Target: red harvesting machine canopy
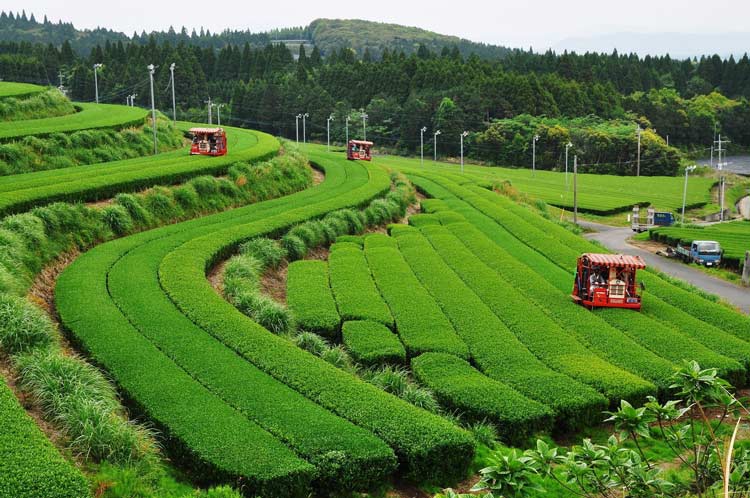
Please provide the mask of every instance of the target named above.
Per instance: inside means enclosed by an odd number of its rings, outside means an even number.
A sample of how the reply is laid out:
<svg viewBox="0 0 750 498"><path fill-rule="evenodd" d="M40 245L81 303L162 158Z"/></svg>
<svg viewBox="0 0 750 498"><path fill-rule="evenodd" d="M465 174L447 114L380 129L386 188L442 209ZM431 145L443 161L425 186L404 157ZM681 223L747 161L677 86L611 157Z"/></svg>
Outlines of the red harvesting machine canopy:
<svg viewBox="0 0 750 498"><path fill-rule="evenodd" d="M226 134L223 128L196 127L189 130L192 135L191 155L201 155L220 156L227 154L227 145Z"/></svg>
<svg viewBox="0 0 750 498"><path fill-rule="evenodd" d="M362 160L371 161L371 149L373 145L373 142L356 140L350 140L347 145L347 160Z"/></svg>
<svg viewBox="0 0 750 498"><path fill-rule="evenodd" d="M644 260L639 256L611 254L585 253L578 258L572 297L575 302L591 309L598 307L610 307L640 310L641 306L641 297L637 292L636 271L646 267Z"/></svg>

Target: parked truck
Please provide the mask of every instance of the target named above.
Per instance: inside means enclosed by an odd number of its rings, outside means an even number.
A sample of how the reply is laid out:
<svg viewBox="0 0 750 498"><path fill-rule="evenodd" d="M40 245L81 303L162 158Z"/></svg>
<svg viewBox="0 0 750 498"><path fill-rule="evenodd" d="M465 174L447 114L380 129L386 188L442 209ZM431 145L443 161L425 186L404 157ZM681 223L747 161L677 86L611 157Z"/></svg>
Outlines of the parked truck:
<svg viewBox="0 0 750 498"><path fill-rule="evenodd" d="M722 251L719 243L715 241L695 240L688 244L678 243L675 250L677 256L685 262L690 263L695 263L703 265L707 267L717 267L721 262Z"/></svg>
<svg viewBox="0 0 750 498"><path fill-rule="evenodd" d="M665 226L670 226L674 224L675 218L671 212L659 212L652 208L648 208L646 212L646 217L642 218L642 211L639 206L635 206L633 209L631 221L631 226L632 230L638 233L643 232L651 228Z"/></svg>

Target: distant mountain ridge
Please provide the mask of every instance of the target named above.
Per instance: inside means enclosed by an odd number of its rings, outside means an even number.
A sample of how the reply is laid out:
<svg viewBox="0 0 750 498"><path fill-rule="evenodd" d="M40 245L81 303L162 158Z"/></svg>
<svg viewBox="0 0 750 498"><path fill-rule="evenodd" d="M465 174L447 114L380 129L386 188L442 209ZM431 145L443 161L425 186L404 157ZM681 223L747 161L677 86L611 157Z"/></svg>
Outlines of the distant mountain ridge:
<svg viewBox="0 0 750 498"><path fill-rule="evenodd" d="M0 41L41 43L59 46L68 41L72 49L82 55L86 55L97 45L120 42L148 43L152 35L157 43L169 41L175 44L183 42L204 47L220 48L228 44L262 46L274 41L287 40L307 41L317 46L324 55L343 48L353 48L360 56L367 50L376 58L385 50L402 51L408 55L416 52L421 44L437 54L444 48L452 49L456 47L462 55L467 56L474 53L483 58L500 58L511 52L509 48L479 43L453 36L439 34L419 28L361 20L316 19L307 27L280 28L266 32L252 32L248 30L225 30L220 33L213 33L204 29L188 31L184 28L178 31L171 27L166 31L142 32L129 36L124 33L102 28L87 30L76 29L72 23L50 22L45 16L43 21L37 21L33 15L7 13L3 11L0 15Z"/></svg>
<svg viewBox="0 0 750 498"><path fill-rule="evenodd" d="M620 53L635 53L643 57L647 55L655 56L668 54L674 59L683 59L697 57L708 54L717 54L723 58L727 58L732 55L736 58L741 57L750 50L750 33L734 32L717 34L711 33L692 34L688 33L647 33L619 32L600 35L582 36L566 38L555 44L552 48L558 52L564 51L582 53L589 52L610 53L615 49Z"/></svg>

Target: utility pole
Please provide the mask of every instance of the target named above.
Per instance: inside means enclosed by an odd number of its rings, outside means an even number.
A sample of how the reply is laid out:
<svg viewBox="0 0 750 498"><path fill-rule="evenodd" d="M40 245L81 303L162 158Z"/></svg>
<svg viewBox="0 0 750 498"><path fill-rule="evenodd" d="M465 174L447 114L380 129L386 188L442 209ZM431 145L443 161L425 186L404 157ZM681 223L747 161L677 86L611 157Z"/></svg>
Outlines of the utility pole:
<svg viewBox="0 0 750 498"><path fill-rule="evenodd" d="M638 139L637 146L637 174L636 176L640 177L640 165L641 159L640 161L641 151L641 136L642 130L639 124L638 124L636 129L637 133L637 141Z"/></svg>
<svg viewBox="0 0 750 498"><path fill-rule="evenodd" d="M347 114L345 121L345 134L347 147L348 149L349 143L349 124L350 118Z"/></svg>
<svg viewBox="0 0 750 498"><path fill-rule="evenodd" d="M174 71L176 66L175 62L170 65L171 81L172 98L173 116L173 122L176 122L176 107L175 90L175 86Z"/></svg>
<svg viewBox="0 0 750 498"><path fill-rule="evenodd" d="M135 107L134 106L134 99L139 95L137 94L132 94L131 97L131 106Z"/></svg>
<svg viewBox="0 0 750 498"><path fill-rule="evenodd" d="M437 136L441 134L441 132L440 130L436 130L434 134L434 161L437 162Z"/></svg>
<svg viewBox="0 0 750 498"><path fill-rule="evenodd" d="M716 142L717 124L718 123L714 122L714 129L713 138L710 149L711 158L710 161L711 168L715 167L714 166L713 156L714 148L714 143Z"/></svg>
<svg viewBox="0 0 750 498"><path fill-rule="evenodd" d="M304 113L302 116L303 122L303 144L306 144L306 118L310 116L309 115L308 113Z"/></svg>
<svg viewBox="0 0 750 498"><path fill-rule="evenodd" d="M208 125L212 124L212 101L210 95L207 100L203 102L207 104L208 112Z"/></svg>
<svg viewBox="0 0 750 498"><path fill-rule="evenodd" d="M694 166L689 166L685 168L685 177L683 194L682 213L682 223L684 226L685 220L686 198L688 182L688 176L689 172L695 170L697 166L693 165Z"/></svg>
<svg viewBox="0 0 750 498"><path fill-rule="evenodd" d="M330 122L335 119L333 114L331 114L327 119L327 151L330 152Z"/></svg>
<svg viewBox="0 0 750 498"><path fill-rule="evenodd" d="M726 149L723 148L722 145L730 142L726 140L722 140L721 134L719 134L717 144L718 161L717 166L720 173L719 195L720 199L720 221L724 221L724 213L725 191L725 178L723 174L723 169L722 154Z"/></svg>
<svg viewBox="0 0 750 498"><path fill-rule="evenodd" d="M569 141L565 146L565 173L566 193L568 190L568 153L569 149L573 144Z"/></svg>
<svg viewBox="0 0 750 498"><path fill-rule="evenodd" d="M299 119L303 118L301 114L297 114L295 117L296 137L296 143L299 144Z"/></svg>
<svg viewBox="0 0 750 498"><path fill-rule="evenodd" d="M365 113L362 113L363 127L363 140L366 141L366 122L369 116Z"/></svg>
<svg viewBox="0 0 750 498"><path fill-rule="evenodd" d="M94 72L95 86L95 101L98 105L99 101L98 83L97 70L102 67L102 63L97 63L93 65Z"/></svg>
<svg viewBox="0 0 750 498"><path fill-rule="evenodd" d="M577 224L578 216L577 192L577 155L574 155L573 176L573 193L574 215L574 224Z"/></svg>
<svg viewBox="0 0 750 498"><path fill-rule="evenodd" d="M539 139L539 135L536 133L533 137L532 144L532 176L535 176L535 147L536 143Z"/></svg>
<svg viewBox="0 0 750 498"><path fill-rule="evenodd" d="M424 167L424 139L423 141L424 132L426 132L427 128L423 126L420 130L420 150L421 166Z"/></svg>
<svg viewBox="0 0 750 498"><path fill-rule="evenodd" d="M461 173L465 172L464 171L464 138L468 135L468 131L465 131L461 134L460 138L461 158Z"/></svg>
<svg viewBox="0 0 750 498"><path fill-rule="evenodd" d="M151 64L146 67L149 71L150 81L151 98L152 116L152 124L154 143L154 155L158 154L157 133L157 124L155 110L154 82L155 65Z"/></svg>
<svg viewBox="0 0 750 498"><path fill-rule="evenodd" d="M217 113L217 126L221 127L220 114L220 109L226 105L224 104L215 104L214 102L213 106L216 107Z"/></svg>

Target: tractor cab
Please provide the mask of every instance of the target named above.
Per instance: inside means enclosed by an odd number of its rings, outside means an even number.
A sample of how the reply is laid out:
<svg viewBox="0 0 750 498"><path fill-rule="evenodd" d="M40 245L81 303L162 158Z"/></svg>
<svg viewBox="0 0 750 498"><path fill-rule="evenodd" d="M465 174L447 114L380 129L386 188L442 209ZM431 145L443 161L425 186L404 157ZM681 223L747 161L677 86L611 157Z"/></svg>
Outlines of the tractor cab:
<svg viewBox="0 0 750 498"><path fill-rule="evenodd" d="M645 263L640 256L634 256L618 254L603 254L587 253L578 258L572 297L575 302L590 309L597 307L605 307L624 308L640 310L641 306L641 297L637 292L636 271L646 267Z"/></svg>
<svg viewBox="0 0 750 498"><path fill-rule="evenodd" d="M371 149L373 145L373 142L356 140L349 140L347 148L347 160L362 160L371 161Z"/></svg>
<svg viewBox="0 0 750 498"><path fill-rule="evenodd" d="M223 128L192 128L188 131L192 134L192 141L190 155L200 155L221 156L227 154L227 143L226 134Z"/></svg>

